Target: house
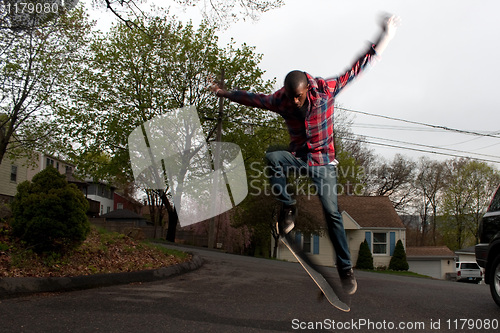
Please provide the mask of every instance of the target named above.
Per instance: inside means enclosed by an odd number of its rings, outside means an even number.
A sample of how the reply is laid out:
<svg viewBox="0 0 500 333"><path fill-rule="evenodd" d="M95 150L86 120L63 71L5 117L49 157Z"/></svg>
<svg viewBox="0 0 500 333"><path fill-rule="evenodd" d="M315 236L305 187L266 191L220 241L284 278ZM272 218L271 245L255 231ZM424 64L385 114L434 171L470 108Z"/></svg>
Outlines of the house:
<svg viewBox="0 0 500 333"><path fill-rule="evenodd" d="M462 262L476 262L475 249L475 245L470 247L458 250L455 251L455 254L458 259L457 260L457 261Z"/></svg>
<svg viewBox="0 0 500 333"><path fill-rule="evenodd" d="M147 226L148 224L145 218L134 212L126 209L117 209L105 214L100 216L101 219L105 219L106 223L113 223L126 224L132 226L132 227Z"/></svg>
<svg viewBox="0 0 500 333"><path fill-rule="evenodd" d="M1 161L0 166L0 202L7 203L11 202L13 198L17 192L17 188L18 184L26 180L28 176L27 168L25 165L27 161L25 159L13 161L4 156L2 163Z"/></svg>
<svg viewBox="0 0 500 333"><path fill-rule="evenodd" d="M60 173L65 175L68 182L74 184L82 191L89 202L90 207L88 214L90 217L101 215L112 211L115 205L114 198L114 192L115 188L103 182L95 181L89 179L81 180L72 175L75 169L74 165L56 157L38 152L35 152L35 159L29 162L27 158L21 158L13 161L5 157L0 165L0 202L11 202L17 192L17 185L26 180L32 180L35 175L49 166L56 168Z"/></svg>
<svg viewBox="0 0 500 333"><path fill-rule="evenodd" d="M99 203L99 208L98 215L102 215L108 213L112 211L114 206L114 194L115 188L107 183L102 181L96 181L92 179L86 179L85 182L87 184L83 190L82 188L84 194L86 198Z"/></svg>
<svg viewBox="0 0 500 333"><path fill-rule="evenodd" d="M71 175L75 166L56 157L36 152L34 160L30 162L27 158L22 158L15 160L11 160L5 157L0 165L0 201L6 202L10 202L17 192L17 185L26 180L32 180L35 175L49 166L56 168L61 174Z"/></svg>
<svg viewBox="0 0 500 333"><path fill-rule="evenodd" d="M338 196L339 208L342 214L352 261L354 266L357 260L360 244L366 240L373 255L374 267L388 266L396 244L399 239L406 245L406 230L388 197L382 196ZM332 266L334 261L333 256L333 248L326 232L322 232L321 235L305 235L295 232L294 236L296 241L300 244L305 252L310 253L319 265ZM304 197L298 197L299 220L301 210L324 221L321 204L317 196ZM278 244L277 258L285 260L295 261L293 256L284 245Z"/></svg>
<svg viewBox="0 0 500 333"><path fill-rule="evenodd" d="M124 209L126 209L142 215L142 208L144 205L138 201L134 199L129 196L127 196L123 193L118 191L114 191L113 198L113 210Z"/></svg>
<svg viewBox="0 0 500 333"><path fill-rule="evenodd" d="M455 273L455 253L445 246L427 246L425 247L407 247L406 252L407 259L410 271L438 279L446 279L447 275Z"/></svg>

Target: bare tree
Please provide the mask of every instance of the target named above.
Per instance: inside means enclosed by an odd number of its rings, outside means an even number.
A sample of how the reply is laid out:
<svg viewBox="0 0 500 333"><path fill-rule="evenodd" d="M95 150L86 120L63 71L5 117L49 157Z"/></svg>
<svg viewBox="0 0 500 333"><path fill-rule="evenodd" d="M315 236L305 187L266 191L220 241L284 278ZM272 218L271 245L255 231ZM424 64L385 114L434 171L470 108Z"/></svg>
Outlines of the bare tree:
<svg viewBox="0 0 500 333"><path fill-rule="evenodd" d="M418 163L419 172L416 178L415 185L417 189L421 192L423 199L422 203L421 218L422 223L421 232L421 244L424 245L428 225L431 225L432 231L432 244L436 246L436 220L440 195L445 187L446 168L444 162L433 161L425 157L421 157Z"/></svg>
<svg viewBox="0 0 500 333"><path fill-rule="evenodd" d="M228 27L230 23L243 19L257 20L261 14L270 10L284 6L285 0L240 0L236 1L218 0L172 0L172 1L185 7L198 7L203 17L209 25L224 28ZM143 15L140 5L148 0L93 0L94 6L102 6L108 9L119 19L129 27L136 27L133 20Z"/></svg>
<svg viewBox="0 0 500 333"><path fill-rule="evenodd" d="M400 154L397 154L391 162L383 161L378 165L371 167L368 172L367 181L366 194L384 196L389 196L396 210L402 211L406 204L411 200L414 193L413 183L415 176L415 169L416 163Z"/></svg>

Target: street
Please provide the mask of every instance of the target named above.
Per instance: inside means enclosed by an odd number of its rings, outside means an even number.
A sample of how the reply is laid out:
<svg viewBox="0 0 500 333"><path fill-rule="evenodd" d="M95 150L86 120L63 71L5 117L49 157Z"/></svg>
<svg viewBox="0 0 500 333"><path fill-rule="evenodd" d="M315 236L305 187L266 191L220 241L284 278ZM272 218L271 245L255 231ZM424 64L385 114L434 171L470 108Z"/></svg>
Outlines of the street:
<svg viewBox="0 0 500 333"><path fill-rule="evenodd" d="M310 331L369 332L417 331L424 332L478 332L499 331L500 310L492 300L487 285L479 285L356 271L358 282L358 292L351 298L351 312L345 313L334 308L325 300L318 300L318 289L299 264L225 254L219 252L189 248L204 259L204 264L200 269L158 282L126 285L56 294L46 294L0 300L0 326L2 332L184 332L288 332L296 330Z"/></svg>

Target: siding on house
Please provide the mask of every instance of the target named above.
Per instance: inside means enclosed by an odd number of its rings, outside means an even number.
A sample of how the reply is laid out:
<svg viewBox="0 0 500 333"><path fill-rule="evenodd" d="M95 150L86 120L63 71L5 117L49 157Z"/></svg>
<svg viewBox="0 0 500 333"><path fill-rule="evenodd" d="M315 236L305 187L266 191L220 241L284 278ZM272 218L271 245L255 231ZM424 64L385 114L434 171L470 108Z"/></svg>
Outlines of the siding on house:
<svg viewBox="0 0 500 333"><path fill-rule="evenodd" d="M342 215L352 262L355 266L358 256L360 244L366 239L373 254L375 267L388 266L396 243L399 239L406 245L406 230L401 220L395 211L390 200L386 197L352 196L339 196L338 201ZM334 251L325 229L317 239L317 253L312 253L314 259L319 265L334 266ZM299 211L305 210L308 214L324 221L321 204L317 197L298 197ZM278 258L291 261L296 260L284 245L278 244ZM385 243L373 242L385 237ZM373 253L378 251L384 253Z"/></svg>
<svg viewBox="0 0 500 333"><path fill-rule="evenodd" d="M36 162L29 164L27 158L21 158L13 161L5 157L0 165L0 200L7 201L11 200L17 192L17 185L26 180L32 180L37 173L45 169L47 165L51 165L57 169L61 174L65 174L69 168L73 171L73 165L69 164L50 156L39 153L37 153ZM15 172L13 169L14 166Z"/></svg>
<svg viewBox="0 0 500 333"><path fill-rule="evenodd" d="M13 161L5 157L0 165L0 201L10 201L14 197L17 192L17 186L22 182L28 179L28 167L24 165L26 164L26 159L21 159ZM14 175L13 174L13 167L15 168Z"/></svg>
<svg viewBox="0 0 500 333"><path fill-rule="evenodd" d="M407 247L407 259L409 266L409 270L413 272L429 276L438 279L445 279L447 273L455 273L455 254L447 246L428 246L426 247Z"/></svg>

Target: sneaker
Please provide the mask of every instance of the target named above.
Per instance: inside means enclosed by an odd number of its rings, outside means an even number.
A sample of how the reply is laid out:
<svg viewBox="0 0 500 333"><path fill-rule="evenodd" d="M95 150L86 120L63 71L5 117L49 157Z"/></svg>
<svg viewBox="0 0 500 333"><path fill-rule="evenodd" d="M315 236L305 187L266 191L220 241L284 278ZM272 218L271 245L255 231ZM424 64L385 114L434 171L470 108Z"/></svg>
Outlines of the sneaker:
<svg viewBox="0 0 500 333"><path fill-rule="evenodd" d="M281 210L280 212L279 219L277 224L278 232L281 235L285 235L287 234L294 228L295 224L295 220L297 212L295 205L289 206L284 205Z"/></svg>
<svg viewBox="0 0 500 333"><path fill-rule="evenodd" d="M357 289L357 284L356 280L354 276L354 273L352 269L349 269L345 270L339 271L339 274L344 291L348 294L351 295L355 293Z"/></svg>

